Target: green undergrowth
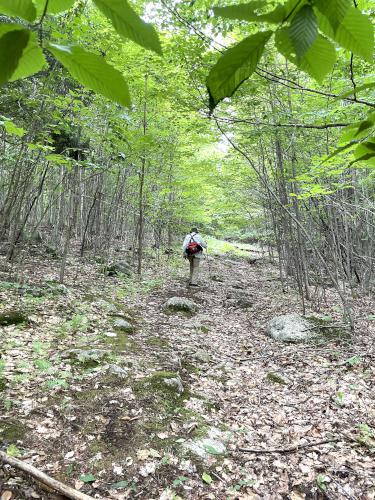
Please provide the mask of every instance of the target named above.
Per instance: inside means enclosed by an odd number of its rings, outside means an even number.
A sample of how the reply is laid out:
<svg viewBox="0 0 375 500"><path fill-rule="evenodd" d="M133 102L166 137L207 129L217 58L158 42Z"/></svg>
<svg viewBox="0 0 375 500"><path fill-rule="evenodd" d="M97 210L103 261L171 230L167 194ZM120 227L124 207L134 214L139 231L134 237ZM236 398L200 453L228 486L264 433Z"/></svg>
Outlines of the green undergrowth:
<svg viewBox="0 0 375 500"><path fill-rule="evenodd" d="M236 257L251 257L251 245L243 243L239 243L220 240L214 237L210 236L206 238L206 240L208 247L208 254L217 255L224 255Z"/></svg>
<svg viewBox="0 0 375 500"><path fill-rule="evenodd" d="M306 318L313 324L314 328L313 332L316 334L313 338L314 343L322 344L332 342L332 341L348 343L351 341L352 337L350 331L344 327L333 325L331 318L325 318L314 316L310 316Z"/></svg>

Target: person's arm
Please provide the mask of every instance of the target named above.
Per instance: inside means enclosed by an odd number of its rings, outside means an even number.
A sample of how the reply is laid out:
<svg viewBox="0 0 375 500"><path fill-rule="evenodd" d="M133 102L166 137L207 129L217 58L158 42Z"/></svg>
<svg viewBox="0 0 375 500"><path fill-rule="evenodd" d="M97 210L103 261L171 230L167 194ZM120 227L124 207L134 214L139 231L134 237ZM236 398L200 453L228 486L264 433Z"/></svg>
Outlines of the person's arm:
<svg viewBox="0 0 375 500"><path fill-rule="evenodd" d="M197 235L197 243L199 243L203 248L207 248L207 244L200 235Z"/></svg>

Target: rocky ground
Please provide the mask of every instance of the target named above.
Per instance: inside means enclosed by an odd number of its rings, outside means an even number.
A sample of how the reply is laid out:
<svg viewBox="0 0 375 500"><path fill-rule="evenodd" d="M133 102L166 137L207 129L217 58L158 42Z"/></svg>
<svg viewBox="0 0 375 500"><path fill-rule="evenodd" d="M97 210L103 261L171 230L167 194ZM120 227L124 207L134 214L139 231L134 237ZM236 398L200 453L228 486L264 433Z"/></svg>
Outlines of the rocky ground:
<svg viewBox="0 0 375 500"><path fill-rule="evenodd" d="M194 290L186 287L187 268L176 259L150 261L142 281L124 275L106 276L98 263L70 261L65 287L57 284L58 262L37 257L26 259L16 273L4 262L0 262L0 308L6 313L1 320L0 400L0 448L93 498L126 499L303 499L328 498L371 499L375 497L375 416L373 374L374 305L369 298L356 298L354 305L358 331L349 339L346 329L325 327L341 322L339 302L332 291L327 292L320 311L307 311L320 321L322 335L296 345L274 340L267 335L268 322L277 315L300 312L300 303L292 290L284 291L273 263L229 256L217 256L202 265L202 286ZM0 470L1 499L60 498L15 469L5 466ZM23 313L7 320L9 310Z"/></svg>

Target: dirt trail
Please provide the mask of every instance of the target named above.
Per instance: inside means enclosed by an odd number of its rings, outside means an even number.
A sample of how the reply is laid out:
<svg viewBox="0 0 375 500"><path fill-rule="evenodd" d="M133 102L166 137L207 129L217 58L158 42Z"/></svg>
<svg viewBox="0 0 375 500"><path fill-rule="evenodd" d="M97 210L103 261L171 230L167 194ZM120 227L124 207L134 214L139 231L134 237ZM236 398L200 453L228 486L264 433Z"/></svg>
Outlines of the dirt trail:
<svg viewBox="0 0 375 500"><path fill-rule="evenodd" d="M274 267L266 263L249 264L245 259L215 258L208 269L207 262L202 267L202 286L197 289L187 289L185 280L186 268L169 269L169 279L160 284L154 277L143 287L143 293L121 293L121 281L98 278L96 266L89 266L78 276L72 272L67 284L69 293L35 306L33 324L22 330L6 327L7 343L3 342L3 358L6 362L2 436L4 448L15 445L39 468L97 498L191 499L262 498L374 498L375 471L371 452L375 445L373 368L368 336L360 337L348 345L331 340L324 345L288 345L275 342L266 335L267 322L275 315L299 311L299 305L294 293L283 293ZM16 493L16 498L52 498L27 479L4 468L0 481ZM193 315L163 313L163 304L173 296L189 298L199 305L199 311ZM128 320L135 328L126 335L113 328L113 316ZM324 312L334 315L336 305L333 296ZM30 375L20 382L14 381L14 372ZM35 372L35 366L43 366L42 360L49 360L51 366ZM335 442L303 448L308 444L327 440ZM241 448L259 450L252 453L241 452ZM23 366L17 363L17 354L22 356ZM1 299L14 297L9 291ZM60 319L74 317L61 325ZM206 447L197 451L202 441Z"/></svg>

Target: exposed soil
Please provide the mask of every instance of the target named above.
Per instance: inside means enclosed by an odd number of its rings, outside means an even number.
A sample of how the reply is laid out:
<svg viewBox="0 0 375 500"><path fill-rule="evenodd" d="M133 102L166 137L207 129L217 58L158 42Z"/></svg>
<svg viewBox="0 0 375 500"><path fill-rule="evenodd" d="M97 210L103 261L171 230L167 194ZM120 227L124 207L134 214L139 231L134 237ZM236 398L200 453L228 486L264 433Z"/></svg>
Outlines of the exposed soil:
<svg viewBox="0 0 375 500"><path fill-rule="evenodd" d="M373 348L374 326L373 304L369 298L355 298L357 330L353 337L330 335L310 344L282 344L267 337L267 324L274 315L300 311L300 303L292 290L284 292L273 264L264 260L251 264L244 258L216 257L202 265L202 287L187 289L185 264L173 259L157 264L151 260L142 280L105 276L94 262L71 261L65 287L56 284L58 261L26 261L16 277L5 262L1 263L0 306L5 311L22 311L28 321L1 326L0 396L1 400L0 431L1 448L95 498L188 499L256 499L375 498L375 425ZM13 491L13 499L58 498L15 470L5 467L0 470L1 491ZM176 296L189 298L200 306L196 315L166 314L162 307L168 298ZM341 322L339 302L330 289L320 310L307 313L323 321ZM188 445L208 436L212 429L226 448L224 454L207 446L205 457L198 457ZM135 327L131 333L114 328L114 318L124 318Z"/></svg>

